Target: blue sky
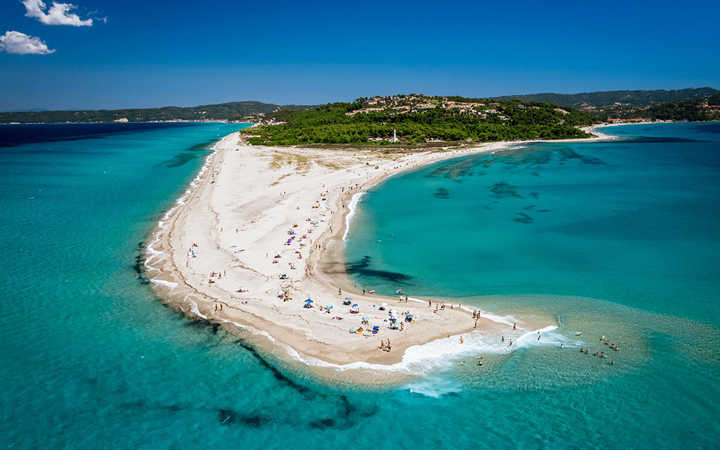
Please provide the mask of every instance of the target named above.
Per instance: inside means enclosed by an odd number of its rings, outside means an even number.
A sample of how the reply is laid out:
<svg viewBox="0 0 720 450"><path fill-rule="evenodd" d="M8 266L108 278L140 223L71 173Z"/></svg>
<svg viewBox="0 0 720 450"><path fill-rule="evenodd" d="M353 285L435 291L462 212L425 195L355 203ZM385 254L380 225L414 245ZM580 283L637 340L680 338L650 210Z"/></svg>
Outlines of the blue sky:
<svg viewBox="0 0 720 450"><path fill-rule="evenodd" d="M344 2L228 1L72 0L77 8L51 11L52 1L38 7L39 0L23 0L34 8L30 15L21 0L1 0L0 11L0 59L0 110L140 107L202 104L241 100L257 100L275 103L322 103L379 94L418 92L430 94L480 96L543 92L581 92L618 89L667 89L707 86L720 88L720 2L611 1L397 2L386 1ZM35 54L12 54L17 39L33 39Z"/></svg>

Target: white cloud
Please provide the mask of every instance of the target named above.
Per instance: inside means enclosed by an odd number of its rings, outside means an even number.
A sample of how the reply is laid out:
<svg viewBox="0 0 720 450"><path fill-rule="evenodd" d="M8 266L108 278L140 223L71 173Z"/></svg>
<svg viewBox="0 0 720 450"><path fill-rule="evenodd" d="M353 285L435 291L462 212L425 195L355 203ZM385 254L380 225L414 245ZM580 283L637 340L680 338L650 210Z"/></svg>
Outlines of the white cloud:
<svg viewBox="0 0 720 450"><path fill-rule="evenodd" d="M46 4L41 0L21 0L26 9L26 16L37 19L42 23L46 25L67 25L79 27L80 26L93 26L93 18L83 20L76 14L69 12L73 9L78 8L74 5L69 3L61 3L53 2L51 7L47 9Z"/></svg>
<svg viewBox="0 0 720 450"><path fill-rule="evenodd" d="M56 51L53 49L49 49L46 44L37 37L30 36L17 31L7 31L4 35L0 36L0 52L4 51L11 54L50 54Z"/></svg>

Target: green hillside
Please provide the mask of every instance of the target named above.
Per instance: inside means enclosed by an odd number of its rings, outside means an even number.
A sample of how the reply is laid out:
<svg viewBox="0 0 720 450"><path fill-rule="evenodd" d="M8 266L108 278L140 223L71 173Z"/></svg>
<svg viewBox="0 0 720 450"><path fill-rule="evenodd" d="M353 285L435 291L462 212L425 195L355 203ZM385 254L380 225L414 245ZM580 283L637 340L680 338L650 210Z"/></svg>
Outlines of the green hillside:
<svg viewBox="0 0 720 450"><path fill-rule="evenodd" d="M577 126L592 124L592 115L572 108L562 108L553 104L512 100L475 99L459 97L433 97L416 94L387 97L362 98L350 103L333 103L301 111L284 111L268 115L261 125L244 131L250 143L261 145L345 145L380 146L397 145L408 146L451 143L528 139L553 139L587 137Z"/></svg>

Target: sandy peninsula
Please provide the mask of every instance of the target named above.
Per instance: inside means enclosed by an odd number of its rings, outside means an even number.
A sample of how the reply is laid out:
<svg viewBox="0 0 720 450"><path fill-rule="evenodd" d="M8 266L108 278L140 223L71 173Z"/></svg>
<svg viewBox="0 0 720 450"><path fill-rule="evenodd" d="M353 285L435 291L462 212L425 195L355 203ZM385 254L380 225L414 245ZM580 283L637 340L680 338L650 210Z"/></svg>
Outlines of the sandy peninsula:
<svg viewBox="0 0 720 450"><path fill-rule="evenodd" d="M410 361L424 356L441 358L459 352L474 339L496 342L519 342L527 336L556 326L552 318L502 318L476 308L427 298L384 297L368 292L373 286L355 287L345 274L343 253L345 232L354 196L395 174L448 158L507 149L511 143L499 142L473 147L383 154L374 149L358 150L279 148L246 145L237 132L220 140L187 190L161 220L146 247L145 272L162 300L189 316L240 331L257 345L288 361L312 367L314 371L372 374L381 378L387 373L407 372ZM390 340L390 350L380 346ZM592 139L609 139L603 134Z"/></svg>

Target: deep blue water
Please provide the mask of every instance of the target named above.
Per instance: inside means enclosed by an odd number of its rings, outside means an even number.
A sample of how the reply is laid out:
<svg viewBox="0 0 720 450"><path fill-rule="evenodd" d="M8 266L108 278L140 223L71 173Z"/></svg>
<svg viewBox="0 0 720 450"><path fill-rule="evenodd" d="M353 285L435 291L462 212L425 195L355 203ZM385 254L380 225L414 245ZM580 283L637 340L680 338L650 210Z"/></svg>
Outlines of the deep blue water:
<svg viewBox="0 0 720 450"><path fill-rule="evenodd" d="M588 447L640 448L717 447L719 410L716 266L703 264L714 261L717 228L707 223L717 210L706 202L717 193L716 133L675 126L642 129L642 135L680 137L713 142L569 145L581 157L544 147L500 155L488 169L483 162L450 162L393 179L366 196L350 235L348 257L370 255L372 267L410 275L411 293L460 296L499 312L540 311L558 316L563 334L584 326L588 339L603 330L625 345L612 370L597 359L550 347L533 348L506 355L487 355L486 370L455 365L409 385L377 390L352 389L313 382L252 351L243 341L166 309L136 275L137 247L199 169L210 143L240 126L224 124L0 126L0 293L0 446L11 448L278 448L293 445L310 448L368 447L381 448L545 448ZM653 282L637 279L644 286L663 282L653 290L661 297L635 298L637 271L621 277L614 243L631 230L628 250L655 249L650 260L636 256L620 263L626 269L639 260L661 271ZM629 210L659 218L701 216L675 225L672 239L664 232L665 220L649 230L626 215ZM660 167L648 171L648 191L660 190L642 205L633 202L643 183L632 183L643 165ZM389 214L382 198L404 194L406 186L422 200L414 212L397 197ZM681 168L671 152L658 151L658 164L652 159L656 146L673 145L680 150L698 145L708 148L685 154ZM609 169L616 175L586 187L575 171ZM403 225L422 235L414 250L400 245L397 260L388 251L407 233ZM451 233L463 244L455 258L436 244ZM553 212L529 213L531 224L511 220L531 202ZM607 210L622 217L616 228L601 226ZM505 179L522 198L502 186L496 199L487 189ZM568 266L582 271L583 282L565 281ZM654 198L675 206L672 211L653 212ZM394 290L396 284L378 279L366 280L380 289ZM472 266L473 277L455 275L459 263ZM676 297L684 291L673 279L703 298ZM601 238L611 247L597 254L600 245L583 243ZM689 282L684 276L698 266L706 269ZM586 222L581 227L562 222L567 215ZM477 251L477 242L492 236L492 246ZM662 189L676 176L676 193ZM533 276L533 265L542 270L549 278ZM623 128L612 132L635 135L637 129ZM580 295L597 299L561 297L557 294ZM589 157L601 158L605 164L591 164ZM593 213L597 204L613 204ZM615 273L606 284L597 279ZM547 296L504 296L515 293ZM555 218L545 224L543 213ZM438 215L448 220L438 227ZM521 175L535 169L540 175Z"/></svg>

